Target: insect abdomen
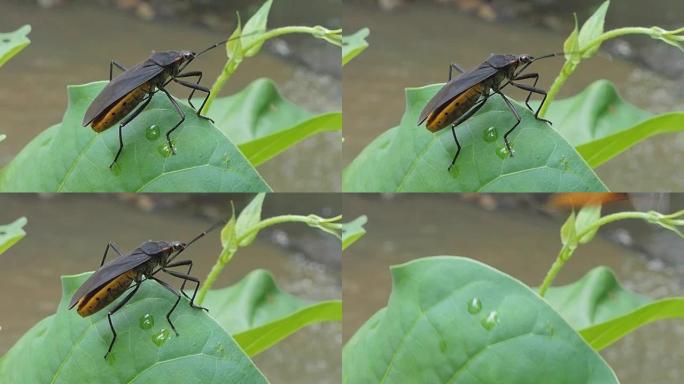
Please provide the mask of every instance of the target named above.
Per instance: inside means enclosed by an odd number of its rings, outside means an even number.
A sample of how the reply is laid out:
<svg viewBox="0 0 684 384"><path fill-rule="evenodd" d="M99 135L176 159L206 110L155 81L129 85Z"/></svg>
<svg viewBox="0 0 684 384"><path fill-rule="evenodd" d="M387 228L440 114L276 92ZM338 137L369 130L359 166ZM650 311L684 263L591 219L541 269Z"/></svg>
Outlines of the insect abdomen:
<svg viewBox="0 0 684 384"><path fill-rule="evenodd" d="M482 86L477 84L457 96L430 114L427 119L426 127L429 131L434 132L438 131L448 126L473 107L481 94Z"/></svg>
<svg viewBox="0 0 684 384"><path fill-rule="evenodd" d="M128 288L135 277L137 272L132 270L117 277L101 287L99 289L85 295L78 301L77 310L78 314L84 317L94 314L112 302L117 298Z"/></svg>
<svg viewBox="0 0 684 384"><path fill-rule="evenodd" d="M151 91L151 86L149 82L136 88L115 102L94 119L91 124L91 128L96 132L101 132L109 128L114 125L134 109L143 99L146 94Z"/></svg>

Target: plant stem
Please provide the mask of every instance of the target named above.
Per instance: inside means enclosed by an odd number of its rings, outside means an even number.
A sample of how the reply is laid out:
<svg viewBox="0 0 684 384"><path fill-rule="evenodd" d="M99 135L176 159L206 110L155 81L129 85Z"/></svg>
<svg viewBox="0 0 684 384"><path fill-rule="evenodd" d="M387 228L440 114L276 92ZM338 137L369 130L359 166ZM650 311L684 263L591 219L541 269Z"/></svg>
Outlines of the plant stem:
<svg viewBox="0 0 684 384"><path fill-rule="evenodd" d="M261 221L237 237L235 244L239 244L252 235L270 226L285 223L290 223L297 222L306 224L310 226L319 228L324 231L330 233L338 228L341 230L342 224L334 222L342 219L342 214L331 218L321 218L315 215L310 215L306 216L300 215L282 215L268 218ZM204 283L200 289L197 296L196 301L198 305L202 304L208 291L213 285L220 274L225 267L232 259L238 248L232 249L224 247L216 262L205 279Z"/></svg>
<svg viewBox="0 0 684 384"><path fill-rule="evenodd" d="M637 34L648 35L655 39L664 39L665 34L671 38L684 31L684 27L673 31L666 31L658 27L625 27L608 31L602 34L590 42L578 52L573 52L564 64L560 72L549 89L546 99L539 112L539 116L545 116L549 106L569 77L576 69L583 58L589 58L584 56L587 52L597 48L604 42L621 36Z"/></svg>
<svg viewBox="0 0 684 384"><path fill-rule="evenodd" d="M680 211L669 215L663 215L657 212L652 211L648 212L621 212L601 217L590 226L575 235L575 239L579 239L596 230L602 226L617 221L629 219L641 219L650 222L658 222L662 220L670 220L684 215L684 211ZM577 246L576 242L563 245L556 259L547 273L538 291L540 296L544 296L548 289L552 284L555 278L565 264L572 256Z"/></svg>
<svg viewBox="0 0 684 384"><path fill-rule="evenodd" d="M253 41L251 45L242 48L242 52L247 52L253 47L264 42L269 39L288 34L299 33L309 34L317 38L321 38L337 46L341 46L341 29L332 30L319 26L309 27L311 26L287 26L265 31L257 40ZM212 85L209 96L201 113L206 114L209 110L215 99L237 68L242 59L235 62L232 60L228 60L219 76ZM339 40L337 37L339 34Z"/></svg>

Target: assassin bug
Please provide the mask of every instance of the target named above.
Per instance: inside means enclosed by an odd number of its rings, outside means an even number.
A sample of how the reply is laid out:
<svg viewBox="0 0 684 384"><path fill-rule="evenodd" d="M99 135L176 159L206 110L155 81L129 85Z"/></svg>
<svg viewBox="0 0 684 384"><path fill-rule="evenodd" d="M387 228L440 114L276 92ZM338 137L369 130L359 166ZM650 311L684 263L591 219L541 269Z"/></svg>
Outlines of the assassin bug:
<svg viewBox="0 0 684 384"><path fill-rule="evenodd" d="M538 73L523 73L534 61L559 55L563 53L554 53L536 58L528 55L492 55L475 69L466 72L456 64L451 64L449 70L449 80L430 100L423 109L418 120L418 126L426 121L426 128L432 132L436 132L451 125L452 132L457 148L455 155L448 170L453 166L461 150L461 146L456 136L455 128L475 114L484 104L491 95L490 91L500 95L505 103L516 119L516 123L504 133L504 142L509 154L514 155L507 136L521 123L521 118L511 102L501 91L505 87L509 84L529 92L525 101L527 107L534 112L535 119L551 124L551 122L538 116L539 111L545 100L547 95L546 91L535 87L540 77ZM539 109L535 112L530 105L529 101L533 93L544 96ZM532 86L515 82L526 79L535 79ZM458 77L452 80L452 73L454 69L462 74Z"/></svg>
<svg viewBox="0 0 684 384"><path fill-rule="evenodd" d="M199 84L204 74L200 71L191 71L183 73L186 67L196 58L206 52L230 41L260 32L256 32L234 37L215 44L197 54L190 51L174 51L154 52L145 60L128 69L114 60L110 61L109 82L92 102L86 112L82 123L84 127L89 125L95 132L99 133L111 127L125 117L118 128L119 148L109 168L115 164L123 149L122 129L143 111L151 101L154 94L160 90L167 96L181 119L165 134L169 148L174 155L175 151L169 135L185 121L185 115L177 102L165 88L171 81L192 89L187 99L190 106L194 109L191 99L196 90L207 93L200 108L196 110L198 117L213 121L200 113L210 95L210 89ZM124 72L113 79L113 70L115 66ZM196 77L196 83L189 82L181 79Z"/></svg>
<svg viewBox="0 0 684 384"><path fill-rule="evenodd" d="M113 336L106 354L105 359L111 351L117 337L112 321L112 315L124 306L135 294L145 280L152 279L178 297L166 316L166 318L177 337L178 333L171 321L170 316L180 302L181 294L187 297L192 308L208 310L194 304L194 299L199 287L200 282L197 278L190 276L193 264L192 260L173 261L177 256L193 243L224 223L220 222L203 232L187 243L176 241L146 241L128 254L123 254L115 243L111 242L107 244L99 269L90 276L79 288L74 294L69 305L69 310L77 306L77 313L84 318L99 311L114 301L126 291L133 288L126 296L109 311L107 317ZM180 291L154 276L161 271L183 280ZM192 298L185 293L184 288L187 281L195 282L195 286ZM120 256L105 264L105 260L111 248ZM186 273L180 273L168 269L187 265L188 269Z"/></svg>

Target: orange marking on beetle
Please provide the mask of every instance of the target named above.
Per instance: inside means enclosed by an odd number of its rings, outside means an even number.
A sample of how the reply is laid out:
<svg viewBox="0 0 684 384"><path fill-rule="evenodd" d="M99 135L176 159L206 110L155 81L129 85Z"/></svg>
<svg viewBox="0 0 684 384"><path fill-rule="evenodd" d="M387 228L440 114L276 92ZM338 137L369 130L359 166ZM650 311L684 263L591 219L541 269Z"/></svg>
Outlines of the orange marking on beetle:
<svg viewBox="0 0 684 384"><path fill-rule="evenodd" d="M113 103L92 121L91 128L96 132L101 132L111 127L127 115L142 101L146 94L152 91L153 86L149 83L144 83L144 84L135 89Z"/></svg>
<svg viewBox="0 0 684 384"><path fill-rule="evenodd" d="M77 303L77 311L80 316L86 317L97 312L112 302L122 294L130 285L136 275L136 270L131 270L113 279L96 290L83 296Z"/></svg>
<svg viewBox="0 0 684 384"><path fill-rule="evenodd" d="M427 118L426 128L431 132L435 132L447 127L459 117L468 111L477 101L483 89L481 84L477 84L457 96L450 101L434 111Z"/></svg>

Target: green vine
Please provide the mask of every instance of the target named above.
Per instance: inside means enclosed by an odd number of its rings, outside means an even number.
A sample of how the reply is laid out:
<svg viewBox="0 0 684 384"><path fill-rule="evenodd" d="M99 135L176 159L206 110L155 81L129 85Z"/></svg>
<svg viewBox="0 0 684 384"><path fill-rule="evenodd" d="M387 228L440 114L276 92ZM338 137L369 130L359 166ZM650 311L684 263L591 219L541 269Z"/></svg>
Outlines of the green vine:
<svg viewBox="0 0 684 384"><path fill-rule="evenodd" d="M540 116L544 116L552 102L567 80L574 72L582 60L593 56L604 42L612 39L628 35L646 35L654 39L660 40L679 49L684 52L684 27L673 30L668 30L655 26L649 28L645 27L624 27L604 32L603 27L605 16L610 2L606 1L599 8L584 24L578 31L576 19L574 30L564 43L564 52L566 52L566 60L560 72L549 89L546 99L540 110Z"/></svg>
<svg viewBox="0 0 684 384"><path fill-rule="evenodd" d="M578 245L586 243L590 241L599 228L607 224L622 220L633 219L640 219L655 224L672 231L684 239L684 233L679 229L684 226L684 210L670 214L663 214L654 211L644 212L621 212L600 217L579 228L575 220L575 216L574 212L568 219L561 230L561 237L563 240L563 246L559 252L556 259L547 273L539 289L539 295L543 297L564 265L570 260ZM590 207L582 210L594 209ZM598 211L600 215L600 207Z"/></svg>
<svg viewBox="0 0 684 384"><path fill-rule="evenodd" d="M341 240L341 234L343 226L341 222L342 215L329 218L325 218L315 215L280 215L261 220L261 205L264 198L264 194L259 194L241 213L237 220L234 214L231 219L225 226L221 232L223 248L214 265L211 269L197 295L196 302L200 305L204 300L206 295L228 263L233 259L240 247L248 246L260 231L271 226L287 223L302 223L330 234Z"/></svg>

